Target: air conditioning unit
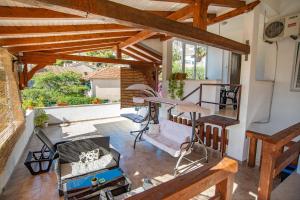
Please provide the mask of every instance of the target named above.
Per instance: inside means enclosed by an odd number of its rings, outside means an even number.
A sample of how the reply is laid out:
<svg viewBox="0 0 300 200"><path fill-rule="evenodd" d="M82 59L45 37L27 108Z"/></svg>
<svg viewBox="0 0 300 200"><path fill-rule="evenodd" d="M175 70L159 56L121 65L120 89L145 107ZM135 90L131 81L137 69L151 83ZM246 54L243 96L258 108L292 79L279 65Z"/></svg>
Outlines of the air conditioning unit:
<svg viewBox="0 0 300 200"><path fill-rule="evenodd" d="M294 15L293 15L271 21L265 24L264 31L264 40L268 42L272 42L280 40L287 37L290 37L294 39L297 39L300 33L300 14L296 14Z"/></svg>

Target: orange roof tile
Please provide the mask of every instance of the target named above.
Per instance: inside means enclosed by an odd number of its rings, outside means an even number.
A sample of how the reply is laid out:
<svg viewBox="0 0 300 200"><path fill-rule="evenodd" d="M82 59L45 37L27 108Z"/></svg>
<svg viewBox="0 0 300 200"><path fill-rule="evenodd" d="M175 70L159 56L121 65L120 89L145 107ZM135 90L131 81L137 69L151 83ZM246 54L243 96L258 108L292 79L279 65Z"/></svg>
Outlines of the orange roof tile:
<svg viewBox="0 0 300 200"><path fill-rule="evenodd" d="M96 71L85 77L85 79L107 79L116 80L120 79L120 67L105 67Z"/></svg>

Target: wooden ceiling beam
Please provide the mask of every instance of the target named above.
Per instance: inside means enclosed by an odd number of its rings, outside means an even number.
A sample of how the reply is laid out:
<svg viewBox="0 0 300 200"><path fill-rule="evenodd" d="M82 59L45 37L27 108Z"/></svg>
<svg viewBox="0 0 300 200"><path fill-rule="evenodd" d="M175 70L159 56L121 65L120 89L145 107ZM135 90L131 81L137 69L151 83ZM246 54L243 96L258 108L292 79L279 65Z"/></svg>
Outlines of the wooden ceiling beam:
<svg viewBox="0 0 300 200"><path fill-rule="evenodd" d="M59 49L49 50L43 51L41 52L48 53L59 53L75 51L87 49L93 49L97 48L106 47L108 46L111 47L116 45L120 43L116 42L109 42L111 43L106 43L90 45L85 46L71 47Z"/></svg>
<svg viewBox="0 0 300 200"><path fill-rule="evenodd" d="M138 50L135 49L131 47L127 47L126 50L135 55L139 57L145 61L152 62L156 62L156 60L151 57L147 55L146 55Z"/></svg>
<svg viewBox="0 0 300 200"><path fill-rule="evenodd" d="M181 38L195 42L204 44L227 50L242 54L250 54L250 46L245 44L240 43L215 34L195 28L185 24L174 21L174 20L163 18L154 14L118 3L107 0L96 0L98 1L90 0L86 1L74 0L34 0L30 1L22 0L17 0L27 3L44 7L48 9L66 13L75 12L84 15L88 12L90 16L103 17L108 20L114 20L118 23L132 27L138 27L156 32L160 32L175 37Z"/></svg>
<svg viewBox="0 0 300 200"><path fill-rule="evenodd" d="M193 25L196 28L198 28L202 30L207 30L207 19L208 1L206 0L195 0L194 6Z"/></svg>
<svg viewBox="0 0 300 200"><path fill-rule="evenodd" d="M133 65L148 66L152 64L151 62L138 61L134 61L121 59L102 58L98 57L84 56L71 55L63 54L50 54L38 52L31 53L33 52L27 52L29 53L25 53L21 56L18 58L24 63L38 64L49 63L55 63L57 59L64 60L69 60L86 62L107 63L118 64Z"/></svg>
<svg viewBox="0 0 300 200"><path fill-rule="evenodd" d="M20 7L0 6L0 17L11 18L81 18L80 16L64 13L59 12L46 9L42 8L36 8Z"/></svg>
<svg viewBox="0 0 300 200"><path fill-rule="evenodd" d="M0 26L0 35L5 35L34 34L64 33L68 34L68 32L80 32L103 31L107 32L118 31L136 31L141 29L133 28L117 24L88 24L86 25L66 25L44 26Z"/></svg>
<svg viewBox="0 0 300 200"><path fill-rule="evenodd" d="M123 52L121 53L127 54L125 55L129 56L134 59L139 61L143 61L142 60L140 57L136 56L133 54L129 52L125 49L120 50Z"/></svg>
<svg viewBox="0 0 300 200"><path fill-rule="evenodd" d="M0 39L0 46L7 46L5 47L14 46L18 46L26 44L31 44L52 43L68 42L73 41L84 41L94 39L99 39L103 38L110 39L115 38L126 37L135 35L139 32L137 31L128 31L124 32L110 32L100 33L84 34L72 35L54 36L38 37L20 38L16 38Z"/></svg>
<svg viewBox="0 0 300 200"><path fill-rule="evenodd" d="M109 45L107 46L103 46L95 48L79 49L78 50L59 52L61 54L71 54L80 53L89 52L101 50L108 49L112 49L113 47L113 45Z"/></svg>
<svg viewBox="0 0 300 200"><path fill-rule="evenodd" d="M98 39L85 41L75 42L55 43L51 44L35 45L23 46L11 47L7 48L10 53L14 54L20 52L27 52L36 51L61 49L73 47L78 47L101 44L115 42L120 42L124 41L129 37L120 37L122 38L104 39Z"/></svg>
<svg viewBox="0 0 300 200"><path fill-rule="evenodd" d="M144 30L132 37L125 41L121 43L119 47L122 49L123 49L131 45L135 44L148 38L156 34L157 33L152 31L146 30ZM168 19L177 20L185 20L186 18L191 16L193 12L193 7L191 6L187 6L183 8L175 12L174 12L167 16Z"/></svg>
<svg viewBox="0 0 300 200"><path fill-rule="evenodd" d="M216 17L208 20L208 25L210 25L226 20L231 18L248 12L254 9L260 2L261 1L257 0L253 2L239 8L233 10L229 12Z"/></svg>
<svg viewBox="0 0 300 200"><path fill-rule="evenodd" d="M216 6L226 7L233 8L237 8L243 6L247 5L246 4L246 2L245 1L237 0L209 0L209 5Z"/></svg>
<svg viewBox="0 0 300 200"><path fill-rule="evenodd" d="M156 60L157 61L162 61L162 55L160 55L150 50L139 44L134 44L136 45L132 45L132 48L136 49L148 56Z"/></svg>
<svg viewBox="0 0 300 200"><path fill-rule="evenodd" d="M209 0L209 5L224 7L237 8L245 5L245 1L237 0ZM154 1L168 2L181 3L194 4L195 2L195 0L151 0Z"/></svg>
<svg viewBox="0 0 300 200"><path fill-rule="evenodd" d="M175 12L173 11L147 11L157 15L162 17L166 17L171 14ZM207 17L208 19L216 17L216 13L207 13Z"/></svg>

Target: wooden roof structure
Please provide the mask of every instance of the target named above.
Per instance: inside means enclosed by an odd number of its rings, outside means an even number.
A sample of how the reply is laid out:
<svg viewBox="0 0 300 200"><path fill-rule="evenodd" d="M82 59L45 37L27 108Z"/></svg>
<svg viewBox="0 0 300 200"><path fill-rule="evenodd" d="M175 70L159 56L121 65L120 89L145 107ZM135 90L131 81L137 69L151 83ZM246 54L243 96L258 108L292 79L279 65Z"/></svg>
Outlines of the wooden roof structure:
<svg viewBox="0 0 300 200"><path fill-rule="evenodd" d="M208 25L214 24L249 11L259 4L259 0L254 1L248 4L240 0L124 0L87 0L83 1L79 0L5 0L0 2L0 46L8 49L12 54L19 55L21 60L25 63L36 64L37 66L31 70L26 78L30 79L35 72L48 64L52 64L57 59L66 59L91 62L100 62L146 66L161 65L163 56L140 44L141 41L151 38L156 38L164 41L173 37L177 37L247 55L250 51L249 45L243 44L206 31ZM117 59L97 58L75 55L77 53L99 50L112 49L116 50ZM134 61L121 59L123 53L135 59Z"/></svg>

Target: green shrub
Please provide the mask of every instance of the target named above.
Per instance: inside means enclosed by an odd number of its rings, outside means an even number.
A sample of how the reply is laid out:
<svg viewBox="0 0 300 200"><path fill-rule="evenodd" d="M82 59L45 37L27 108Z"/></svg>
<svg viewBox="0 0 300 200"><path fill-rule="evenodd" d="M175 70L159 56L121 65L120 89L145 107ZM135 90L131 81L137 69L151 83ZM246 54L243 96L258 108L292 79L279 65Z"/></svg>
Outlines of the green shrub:
<svg viewBox="0 0 300 200"><path fill-rule="evenodd" d="M47 121L49 118L45 111L42 109L36 109L35 112L34 125L38 127L43 127L45 122L47 122Z"/></svg>

